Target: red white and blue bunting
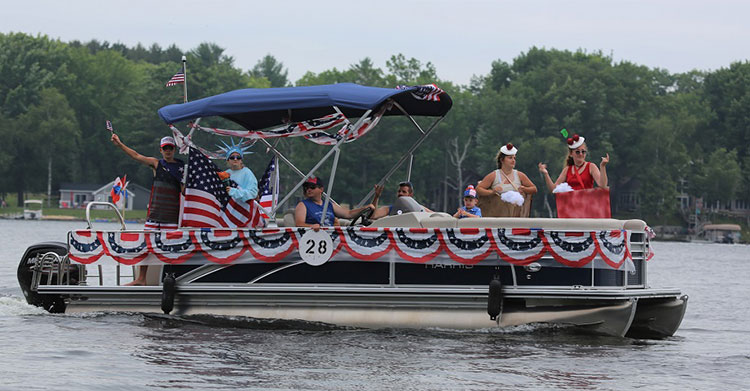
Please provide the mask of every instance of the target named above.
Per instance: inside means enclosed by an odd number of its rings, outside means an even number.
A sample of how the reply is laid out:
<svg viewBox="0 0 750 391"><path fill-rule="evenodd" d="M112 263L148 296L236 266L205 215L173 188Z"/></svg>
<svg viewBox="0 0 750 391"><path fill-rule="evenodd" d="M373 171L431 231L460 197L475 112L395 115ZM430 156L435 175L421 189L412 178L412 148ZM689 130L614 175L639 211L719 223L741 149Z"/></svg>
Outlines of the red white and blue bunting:
<svg viewBox="0 0 750 391"><path fill-rule="evenodd" d="M461 264L466 265L510 263L517 265L526 265L545 257L551 258L564 267L583 267L600 258L607 266L618 270L631 256L627 231L562 232L537 229L474 228L399 228L335 227L323 229L331 235L334 246L333 260L387 261L421 263ZM125 265L166 263L173 264L274 262L298 260L297 252L301 236L305 233L305 228L269 228L265 229L210 229L167 231L97 231L79 230L68 233L69 258L76 263L89 264L108 258Z"/></svg>

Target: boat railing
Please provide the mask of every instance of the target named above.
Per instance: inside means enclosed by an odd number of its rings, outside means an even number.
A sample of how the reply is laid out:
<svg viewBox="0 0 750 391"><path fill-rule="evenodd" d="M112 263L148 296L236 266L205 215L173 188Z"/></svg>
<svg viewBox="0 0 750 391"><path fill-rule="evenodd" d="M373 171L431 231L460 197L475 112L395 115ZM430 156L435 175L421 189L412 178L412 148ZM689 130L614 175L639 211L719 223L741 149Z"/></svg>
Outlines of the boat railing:
<svg viewBox="0 0 750 391"><path fill-rule="evenodd" d="M545 289L602 290L643 288L647 286L646 277L647 261L651 254L649 239L641 226L646 224L639 220L624 221L604 220L596 222L569 219L566 225L560 222L543 219L514 219L516 226L542 226L553 229L558 233L569 233L573 236L578 233L616 229L625 231L628 238L627 250L629 254L621 266L613 267L598 255L584 266L572 267L560 262L551 254L545 254L530 264L518 264L497 259L497 255L490 256L487 260L498 263L492 267L502 267L510 278L506 286L511 288L526 289ZM132 276L120 274L120 267L130 267L114 261L111 255L105 253L97 264L86 264L81 268L89 270L89 283L110 286L121 286L121 280ZM197 260L193 263L185 263L201 267L178 278L181 283L201 283L200 279L209 274L225 269L229 264L215 264L208 260ZM414 273L414 269L409 270L395 264L417 265L406 261L398 262L382 259L390 264L390 277L387 286L393 288L407 288L420 282L407 280L396 283L395 274ZM444 253L431 264L423 267L446 268L458 267L467 269L474 267L452 263ZM301 263L295 252L279 264L279 269L274 269L274 273ZM335 262L359 262L356 258L343 251L338 254ZM253 286L267 285L264 274L247 280ZM562 269L577 269L581 272L575 275L563 274ZM336 286L338 283L314 281L317 285ZM235 263L259 263L259 260L245 259ZM553 223L577 228L564 230L556 227ZM160 285L158 275L149 285ZM472 283L465 282L457 284L468 289ZM136 233L144 234L148 231L127 231L128 235ZM150 270L161 271L162 267L151 267ZM472 219L479 220L472 225L479 226L481 219ZM495 223L504 221L498 217ZM490 224L496 227L506 224ZM87 281L81 277L82 285ZM371 282L377 285L383 282ZM104 263L106 270L101 270ZM153 265L154 259L148 261ZM587 277L581 278L585 272ZM435 218L421 221L431 221Z"/></svg>
<svg viewBox="0 0 750 391"><path fill-rule="evenodd" d="M32 291L37 291L39 286L43 281L45 285L65 285L69 284L70 261L67 255L62 256L52 251L37 255L32 268L33 273L30 287ZM86 276L79 275L79 282ZM83 273L83 268L78 268L79 273Z"/></svg>
<svg viewBox="0 0 750 391"><path fill-rule="evenodd" d="M124 231L126 228L123 216L117 207L113 204L109 202L99 201L92 201L87 204L86 209L86 220L88 225L88 229L92 230L92 221L90 215L90 211L92 207L96 205L105 206L111 208L115 211L121 225L121 229Z"/></svg>

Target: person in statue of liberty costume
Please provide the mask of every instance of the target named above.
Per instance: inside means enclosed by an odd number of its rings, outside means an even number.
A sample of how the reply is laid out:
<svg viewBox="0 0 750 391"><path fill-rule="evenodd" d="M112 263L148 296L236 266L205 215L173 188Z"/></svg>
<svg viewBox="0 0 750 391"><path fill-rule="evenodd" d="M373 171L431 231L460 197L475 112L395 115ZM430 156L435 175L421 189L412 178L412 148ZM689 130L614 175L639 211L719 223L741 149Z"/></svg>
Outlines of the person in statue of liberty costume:
<svg viewBox="0 0 750 391"><path fill-rule="evenodd" d="M225 153L225 157L229 167L221 177L226 178L227 173L230 179L236 183L236 186L226 186L226 190L231 197L238 201L248 201L256 198L258 194L258 180L249 168L244 166L243 159L245 153L253 153L248 151L249 146L242 146L242 143L236 144L233 139L230 139L231 145L227 144L222 141L223 146L219 146Z"/></svg>

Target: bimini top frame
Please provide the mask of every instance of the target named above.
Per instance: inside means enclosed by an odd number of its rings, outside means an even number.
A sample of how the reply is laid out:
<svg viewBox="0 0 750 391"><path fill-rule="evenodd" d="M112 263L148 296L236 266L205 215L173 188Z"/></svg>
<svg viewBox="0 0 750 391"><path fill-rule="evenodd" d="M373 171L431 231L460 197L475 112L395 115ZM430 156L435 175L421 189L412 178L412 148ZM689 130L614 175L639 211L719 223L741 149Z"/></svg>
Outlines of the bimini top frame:
<svg viewBox="0 0 750 391"><path fill-rule="evenodd" d="M393 89L361 86L349 83L319 86L237 90L187 103L170 105L159 109L158 114L172 129L179 146L191 144L190 134L186 137L171 124L181 121L190 121L189 132L199 129L211 133L260 140L302 178L273 209L268 216L272 216L301 186L307 177L313 175L328 158L335 155L328 187L328 193L332 190L341 144L355 140L374 127L382 116L402 115L408 117L421 134L419 138L377 184L383 184L408 158L410 162L407 178L411 175L411 159L415 151L452 107L452 101L449 95L435 85L415 86L403 86ZM299 136L331 148L309 172L303 173L266 139ZM229 130L199 126L202 117L219 116L241 125L245 130ZM430 116L438 118L424 131L412 116ZM337 132L326 133L338 125L342 126ZM326 195L324 210L328 207L330 196ZM348 118L359 118L353 125ZM360 204L371 196L371 191Z"/></svg>

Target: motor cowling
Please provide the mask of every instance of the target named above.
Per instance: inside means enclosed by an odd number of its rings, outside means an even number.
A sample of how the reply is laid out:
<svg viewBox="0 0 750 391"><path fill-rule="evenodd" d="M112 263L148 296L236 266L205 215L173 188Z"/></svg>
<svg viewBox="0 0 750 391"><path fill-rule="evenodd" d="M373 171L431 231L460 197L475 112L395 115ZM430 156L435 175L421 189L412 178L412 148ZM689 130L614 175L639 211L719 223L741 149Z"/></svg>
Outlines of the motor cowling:
<svg viewBox="0 0 750 391"><path fill-rule="evenodd" d="M25 252L20 261L17 271L17 278L21 289L26 299L29 304L43 308L51 313L64 313L66 306L65 300L61 295L53 294L41 294L31 289L33 279L34 269L37 257L49 252L53 252L61 257L67 255L67 250L65 244L60 242L46 242L30 246ZM77 279L82 265L70 265L67 273L64 275L62 283L67 284L69 279L71 285L78 285ZM39 285L46 285L46 280L42 278Z"/></svg>

